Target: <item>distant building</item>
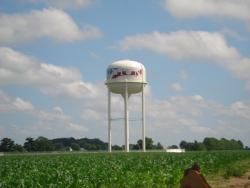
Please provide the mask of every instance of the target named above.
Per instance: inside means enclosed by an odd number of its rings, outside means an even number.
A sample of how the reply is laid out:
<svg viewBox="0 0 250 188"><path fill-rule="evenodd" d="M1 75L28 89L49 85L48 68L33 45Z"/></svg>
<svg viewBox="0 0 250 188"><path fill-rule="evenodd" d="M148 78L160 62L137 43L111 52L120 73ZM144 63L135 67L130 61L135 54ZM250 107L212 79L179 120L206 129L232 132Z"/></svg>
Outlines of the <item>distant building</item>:
<svg viewBox="0 0 250 188"><path fill-rule="evenodd" d="M185 149L166 149L166 152L173 153L181 153L185 152Z"/></svg>
<svg viewBox="0 0 250 188"><path fill-rule="evenodd" d="M72 152L74 150L70 147L66 147L65 150L68 151Z"/></svg>

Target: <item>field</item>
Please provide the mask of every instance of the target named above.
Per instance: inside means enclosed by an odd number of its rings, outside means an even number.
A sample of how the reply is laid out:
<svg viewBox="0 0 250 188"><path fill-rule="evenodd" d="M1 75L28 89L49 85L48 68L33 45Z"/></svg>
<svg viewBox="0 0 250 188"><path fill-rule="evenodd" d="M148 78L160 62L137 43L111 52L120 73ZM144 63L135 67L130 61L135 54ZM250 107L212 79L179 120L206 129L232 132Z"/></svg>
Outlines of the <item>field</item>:
<svg viewBox="0 0 250 188"><path fill-rule="evenodd" d="M92 153L38 154L14 155L8 155L0 156L0 187L55 187L179 187L179 182L183 174L183 170L191 166L194 162L198 162L201 167L202 173L206 176L212 175L217 173L224 169L227 169L237 162L245 160L250 160L250 151L222 151L220 152L194 152L178 154L174 154L159 152L135 153Z"/></svg>

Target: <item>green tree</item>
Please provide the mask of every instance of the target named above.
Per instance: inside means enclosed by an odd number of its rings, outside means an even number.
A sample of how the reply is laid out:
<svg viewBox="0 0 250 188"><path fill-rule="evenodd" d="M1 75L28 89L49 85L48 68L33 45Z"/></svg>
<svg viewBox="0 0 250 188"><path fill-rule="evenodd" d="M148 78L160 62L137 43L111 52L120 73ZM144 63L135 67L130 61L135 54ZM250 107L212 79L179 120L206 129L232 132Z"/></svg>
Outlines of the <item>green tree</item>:
<svg viewBox="0 0 250 188"><path fill-rule="evenodd" d="M71 146L72 150L77 151L81 150L80 149L80 145L76 143L71 143Z"/></svg>
<svg viewBox="0 0 250 188"><path fill-rule="evenodd" d="M206 148L204 144L195 140L196 141L192 142L181 141L179 145L181 149L184 149L188 151L195 151L206 150Z"/></svg>
<svg viewBox="0 0 250 188"><path fill-rule="evenodd" d="M178 149L178 146L176 145L172 145L170 146L166 147L169 149Z"/></svg>
<svg viewBox="0 0 250 188"><path fill-rule="evenodd" d="M60 138L52 139L51 141L55 144L59 143L60 144L61 144L65 147L70 147L71 143L78 143L76 139L72 137L68 138Z"/></svg>
<svg viewBox="0 0 250 188"><path fill-rule="evenodd" d="M122 147L117 145L113 145L112 148L112 150L122 150Z"/></svg>
<svg viewBox="0 0 250 188"><path fill-rule="evenodd" d="M229 145L231 145L229 140L225 139L226 138L222 138L219 140L219 144L218 149L223 150L228 150L232 147Z"/></svg>
<svg viewBox="0 0 250 188"><path fill-rule="evenodd" d="M139 150L139 148L138 144L129 144L130 151L131 150Z"/></svg>
<svg viewBox="0 0 250 188"><path fill-rule="evenodd" d="M181 141L179 145L181 149L184 149L188 151L192 151L195 150L195 143L183 141Z"/></svg>
<svg viewBox="0 0 250 188"><path fill-rule="evenodd" d="M153 139L151 138L146 137L145 139L146 145L146 149L153 149ZM141 139L137 141L137 143L140 149L142 149L142 140Z"/></svg>
<svg viewBox="0 0 250 188"><path fill-rule="evenodd" d="M48 138L40 136L41 137L38 137L35 141L37 147L37 151L52 151L56 148L55 147L52 141L51 142Z"/></svg>
<svg viewBox="0 0 250 188"><path fill-rule="evenodd" d="M15 144L13 148L13 151L22 152L24 152L24 150L23 146L19 144Z"/></svg>
<svg viewBox="0 0 250 188"><path fill-rule="evenodd" d="M203 141L203 143L205 146L207 150L215 150L219 149L219 141L215 138L209 137L211 138L206 137Z"/></svg>
<svg viewBox="0 0 250 188"><path fill-rule="evenodd" d="M182 149L186 149L187 145L187 142L183 140L182 140L179 145L180 148Z"/></svg>
<svg viewBox="0 0 250 188"><path fill-rule="evenodd" d="M204 144L195 140L193 146L193 150L198 151L206 150L206 148Z"/></svg>
<svg viewBox="0 0 250 188"><path fill-rule="evenodd" d="M55 146L55 150L58 151L62 151L67 149L63 146L63 144L62 143L58 143L54 144Z"/></svg>
<svg viewBox="0 0 250 188"><path fill-rule="evenodd" d="M9 138L3 138L1 141L0 147L0 151L5 152L9 152L14 151L14 147L15 145L13 140Z"/></svg>
<svg viewBox="0 0 250 188"><path fill-rule="evenodd" d="M237 141L238 145L238 149L244 149L244 143L243 145L242 141L239 140Z"/></svg>
<svg viewBox="0 0 250 188"><path fill-rule="evenodd" d="M162 143L158 142L155 148L161 150L165 148L160 144Z"/></svg>
<svg viewBox="0 0 250 188"><path fill-rule="evenodd" d="M32 151L37 151L37 144L33 138L29 137L27 139L26 137L26 142L24 143L24 147L27 151L31 152Z"/></svg>
<svg viewBox="0 0 250 188"><path fill-rule="evenodd" d="M244 147L243 143L239 140L237 141L234 139L228 140L224 138L222 138L219 140L218 140L215 138L205 138L203 142L203 143L205 146L207 150L240 150L244 148Z"/></svg>

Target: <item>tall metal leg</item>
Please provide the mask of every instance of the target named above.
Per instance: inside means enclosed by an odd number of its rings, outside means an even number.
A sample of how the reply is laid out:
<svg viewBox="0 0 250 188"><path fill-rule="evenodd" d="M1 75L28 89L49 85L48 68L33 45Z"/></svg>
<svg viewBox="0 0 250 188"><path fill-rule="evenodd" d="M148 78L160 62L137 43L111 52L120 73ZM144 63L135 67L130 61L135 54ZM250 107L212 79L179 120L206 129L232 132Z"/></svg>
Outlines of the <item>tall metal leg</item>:
<svg viewBox="0 0 250 188"><path fill-rule="evenodd" d="M128 105L128 88L127 83L126 81L125 86L124 102L124 103L125 123L125 151L128 152L129 152L129 120Z"/></svg>
<svg viewBox="0 0 250 188"><path fill-rule="evenodd" d="M109 89L108 90L108 151L110 152L112 151L111 136L111 93Z"/></svg>
<svg viewBox="0 0 250 188"><path fill-rule="evenodd" d="M145 99L144 90L144 86L142 83L142 146L143 144L142 148L144 153L146 151L146 147L145 132Z"/></svg>

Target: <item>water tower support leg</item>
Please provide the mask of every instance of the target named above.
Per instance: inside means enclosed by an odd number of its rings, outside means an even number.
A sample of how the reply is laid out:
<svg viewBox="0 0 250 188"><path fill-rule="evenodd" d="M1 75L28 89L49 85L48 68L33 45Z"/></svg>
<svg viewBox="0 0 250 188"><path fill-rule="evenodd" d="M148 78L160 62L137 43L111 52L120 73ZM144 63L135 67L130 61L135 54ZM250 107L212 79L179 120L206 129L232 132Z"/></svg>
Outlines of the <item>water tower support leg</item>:
<svg viewBox="0 0 250 188"><path fill-rule="evenodd" d="M112 151L111 138L111 93L109 89L108 90L108 151L110 152Z"/></svg>
<svg viewBox="0 0 250 188"><path fill-rule="evenodd" d="M125 88L124 103L124 108L125 106L124 110L125 114L124 113L125 117L125 151L128 152L129 152L129 120L128 105L128 92L127 81L125 84Z"/></svg>
<svg viewBox="0 0 250 188"><path fill-rule="evenodd" d="M145 100L144 89L144 85L142 85L142 146L143 144L142 148L144 153L146 151L146 147L145 132Z"/></svg>

